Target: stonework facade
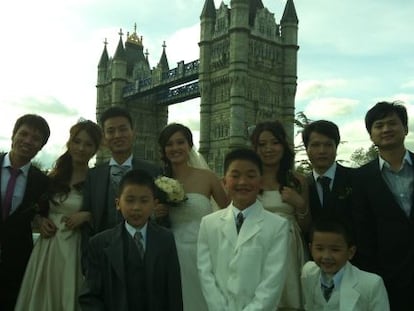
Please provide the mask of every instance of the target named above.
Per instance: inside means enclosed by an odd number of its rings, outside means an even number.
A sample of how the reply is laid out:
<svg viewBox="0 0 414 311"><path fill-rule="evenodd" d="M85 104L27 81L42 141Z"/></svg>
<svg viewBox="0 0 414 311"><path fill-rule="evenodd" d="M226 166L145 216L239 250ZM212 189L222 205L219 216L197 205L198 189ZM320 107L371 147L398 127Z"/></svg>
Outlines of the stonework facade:
<svg viewBox="0 0 414 311"><path fill-rule="evenodd" d="M221 174L224 155L231 149L247 145L249 129L260 121L276 119L282 120L293 144L293 124L297 78L298 20L293 0L287 1L280 23L276 23L274 15L265 8L261 0L231 0L229 6L222 2L219 8L215 7L214 0L206 0L201 15L200 52L197 89L201 98L200 111L200 151L210 165L217 173ZM162 77L169 73L168 64L164 50L157 68L150 69L147 58L143 52L142 41L135 32L128 36L124 48L121 37L115 56L110 60L105 47L98 68L98 91L97 116L110 105L122 105L131 111L138 134L135 150L135 155L152 160L158 160L157 136L162 127L166 125L168 115L167 106L159 104L159 97L151 89L157 90L157 83L162 84ZM125 96L125 87L144 83L149 80L150 87L141 92L142 96Z"/></svg>

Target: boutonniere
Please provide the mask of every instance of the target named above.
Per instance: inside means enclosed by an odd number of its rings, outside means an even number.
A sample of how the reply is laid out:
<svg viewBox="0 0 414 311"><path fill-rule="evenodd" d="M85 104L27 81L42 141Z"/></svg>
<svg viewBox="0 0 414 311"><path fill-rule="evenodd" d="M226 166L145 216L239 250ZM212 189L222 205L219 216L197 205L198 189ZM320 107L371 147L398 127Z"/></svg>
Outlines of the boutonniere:
<svg viewBox="0 0 414 311"><path fill-rule="evenodd" d="M338 189L337 194L338 199L343 200L348 198L352 193L352 187L348 186L345 186L345 187Z"/></svg>

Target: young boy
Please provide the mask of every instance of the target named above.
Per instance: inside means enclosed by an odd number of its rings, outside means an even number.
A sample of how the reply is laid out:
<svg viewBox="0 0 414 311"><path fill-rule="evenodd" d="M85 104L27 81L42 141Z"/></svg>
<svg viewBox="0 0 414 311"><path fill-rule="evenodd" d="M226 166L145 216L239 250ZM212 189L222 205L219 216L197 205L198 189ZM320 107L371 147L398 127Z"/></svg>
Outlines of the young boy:
<svg viewBox="0 0 414 311"><path fill-rule="evenodd" d="M274 311L280 299L286 275L284 268L287 262L287 250L289 239L288 224L286 220L265 210L257 198L261 188L262 163L259 157L254 151L247 149L236 149L226 155L224 163L225 178L224 183L232 202L228 207L206 216L201 221L198 243L198 265L200 280L204 296L210 310L219 311L232 311L249 310Z"/></svg>
<svg viewBox="0 0 414 311"><path fill-rule="evenodd" d="M182 300L180 271L174 238L171 232L150 222L149 218L158 200L154 196L156 189L153 179L148 173L142 170L133 170L125 174L120 183L116 205L126 221L113 228L102 232L91 238L87 272L84 286L79 297L79 300L82 310L147 310L151 311L172 310L177 311L182 309Z"/></svg>
<svg viewBox="0 0 414 311"><path fill-rule="evenodd" d="M311 254L314 260L305 264L302 270L302 283L305 305L305 310L340 310L383 311L390 310L387 294L384 284L380 276L375 274L363 271L352 265L349 261L354 256L356 249L349 226L343 219L331 212L328 214L322 214L314 223L310 233L310 248Z"/></svg>

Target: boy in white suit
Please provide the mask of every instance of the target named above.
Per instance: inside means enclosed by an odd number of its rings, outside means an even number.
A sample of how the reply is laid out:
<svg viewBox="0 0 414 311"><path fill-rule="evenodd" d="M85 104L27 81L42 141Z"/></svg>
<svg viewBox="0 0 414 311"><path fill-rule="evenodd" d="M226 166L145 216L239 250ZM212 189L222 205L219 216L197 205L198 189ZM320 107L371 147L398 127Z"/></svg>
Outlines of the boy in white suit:
<svg viewBox="0 0 414 311"><path fill-rule="evenodd" d="M319 311L325 310L354 311L386 311L390 310L387 294L382 278L375 274L363 271L352 265L349 261L354 256L356 249L352 233L348 224L339 216L331 212L322 216L315 221L310 233L310 251L314 261L307 262L302 269L302 283L305 305L305 309Z"/></svg>
<svg viewBox="0 0 414 311"><path fill-rule="evenodd" d="M261 186L262 165L259 157L254 151L247 149L237 149L227 154L224 163L225 178L224 183L232 202L228 207L206 216L202 219L199 233L198 246L198 266L202 290L210 311L274 311L280 299L286 275L287 250L289 235L287 221L281 217L266 211L257 199Z"/></svg>

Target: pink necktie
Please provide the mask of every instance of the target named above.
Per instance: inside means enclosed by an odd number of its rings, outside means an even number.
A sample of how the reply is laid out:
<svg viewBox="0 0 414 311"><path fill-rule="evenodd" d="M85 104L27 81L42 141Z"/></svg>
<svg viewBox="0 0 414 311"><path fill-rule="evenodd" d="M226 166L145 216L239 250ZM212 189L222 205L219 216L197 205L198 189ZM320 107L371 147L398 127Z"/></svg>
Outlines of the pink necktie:
<svg viewBox="0 0 414 311"><path fill-rule="evenodd" d="M8 167L8 168L10 172L10 177L7 186L5 195L2 206L3 208L2 213L3 211L3 220L6 220L10 212L12 204L12 200L16 183L17 178L21 171L20 169L15 169L11 167Z"/></svg>

